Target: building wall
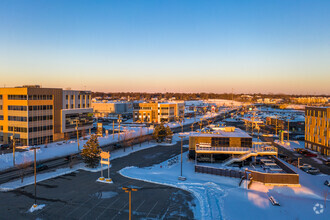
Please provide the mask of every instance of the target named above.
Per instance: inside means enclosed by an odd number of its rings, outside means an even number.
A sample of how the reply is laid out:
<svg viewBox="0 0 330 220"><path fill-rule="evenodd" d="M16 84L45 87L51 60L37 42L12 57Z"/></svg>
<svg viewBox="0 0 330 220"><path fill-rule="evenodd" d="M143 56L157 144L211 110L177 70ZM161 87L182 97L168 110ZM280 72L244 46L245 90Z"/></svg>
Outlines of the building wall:
<svg viewBox="0 0 330 220"><path fill-rule="evenodd" d="M92 106L94 113L95 116L98 117L106 117L111 114L121 114L126 113L130 111L129 106L130 108L130 103L126 103L118 102L119 103L113 102L92 102Z"/></svg>
<svg viewBox="0 0 330 220"><path fill-rule="evenodd" d="M61 109L62 95L62 89L53 89L33 87L22 87L18 88L1 88L0 93L2 96L2 112L0 112L1 118L4 120L0 120L0 126L2 126L2 134L3 138L1 138L3 143L11 143L9 137L12 136L15 129L15 137L17 145L33 145L43 143L46 141L51 142L56 132L60 132L60 114L59 109Z"/></svg>
<svg viewBox="0 0 330 220"><path fill-rule="evenodd" d="M90 105L90 92L78 91L63 91L62 89L50 88L41 88L37 86L24 86L26 87L8 88L0 88L0 143L8 144L12 142L10 138L15 130L15 138L17 145L37 145L62 139L64 135L62 127L62 108L68 107L70 110L79 109L84 112L88 112L92 113L92 109L86 107ZM68 99L66 99L66 95L69 95ZM91 128L89 124L86 128ZM73 96L71 101L71 95Z"/></svg>
<svg viewBox="0 0 330 220"><path fill-rule="evenodd" d="M144 122L159 123L164 121L165 122L170 122L176 120L176 118L183 118L184 114L184 104L182 103L139 103L134 106L133 114L133 118L134 122L141 121L139 122Z"/></svg>
<svg viewBox="0 0 330 220"><path fill-rule="evenodd" d="M330 108L324 108L306 107L305 112L305 147L312 150L319 152L324 155L330 155Z"/></svg>

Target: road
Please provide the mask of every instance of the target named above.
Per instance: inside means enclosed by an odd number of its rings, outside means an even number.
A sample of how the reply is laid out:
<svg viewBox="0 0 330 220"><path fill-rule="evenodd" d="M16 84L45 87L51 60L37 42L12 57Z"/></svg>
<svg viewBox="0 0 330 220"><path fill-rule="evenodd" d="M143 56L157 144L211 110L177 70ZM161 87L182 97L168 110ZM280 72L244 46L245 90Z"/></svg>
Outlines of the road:
<svg viewBox="0 0 330 220"><path fill-rule="evenodd" d="M15 167L9 169L4 171L0 171L0 184L19 178L20 178L21 174L22 171ZM51 159L44 161L38 163L42 163L46 165L51 169L55 169L64 166L68 166L70 162L70 161L66 160L65 157L61 157L57 158ZM114 144L110 144L100 147L104 150L109 151L113 151L115 147L114 148ZM213 118L215 119L212 119L216 122L224 118L224 116L229 118L229 114L224 113L219 116ZM183 131L185 132L187 131L191 131L191 124L188 124L183 126ZM28 176L29 175L33 175L33 169L26 169L25 171L25 175ZM182 131L182 127L178 127L171 130L175 133L177 133ZM200 128L200 126L197 122L193 124L193 129L195 130ZM140 139L138 138L132 138L135 140L133 144L138 144ZM202 121L203 127L209 124L206 120L205 120ZM44 171L42 172L46 172L48 171Z"/></svg>
<svg viewBox="0 0 330 220"><path fill-rule="evenodd" d="M314 167L319 169L321 173L325 174L330 175L330 167L324 164L321 164L317 162L311 158L310 157L306 157L296 152L294 152L277 144L273 141L277 140L273 137L266 137L260 136L260 140L266 142L272 142L273 145L278 148L278 152L288 157L292 160L298 160L298 157L301 158L300 161L300 165L305 164L309 164ZM240 128L243 130L245 130L244 124L234 124L232 125ZM254 137L257 137L257 135L254 135ZM262 128L261 131L263 131Z"/></svg>
<svg viewBox="0 0 330 220"><path fill-rule="evenodd" d="M128 166L147 167L157 164L180 153L180 143L174 146L158 146L133 153L128 156L112 160L111 176L115 184L107 184L95 182L101 174L84 171L81 171L40 182L37 185L37 204L47 204L44 209L31 213L26 212L34 202L34 186L32 185L5 193L1 191L0 209L1 219L93 219L99 219L103 218L112 219L128 219L128 194L123 191L120 187L127 186L134 186L140 189L136 192L132 192L132 201L133 219L147 218L154 219L193 219L193 213L190 207L194 205L193 197L187 192L175 188L129 179L117 173L120 169Z"/></svg>

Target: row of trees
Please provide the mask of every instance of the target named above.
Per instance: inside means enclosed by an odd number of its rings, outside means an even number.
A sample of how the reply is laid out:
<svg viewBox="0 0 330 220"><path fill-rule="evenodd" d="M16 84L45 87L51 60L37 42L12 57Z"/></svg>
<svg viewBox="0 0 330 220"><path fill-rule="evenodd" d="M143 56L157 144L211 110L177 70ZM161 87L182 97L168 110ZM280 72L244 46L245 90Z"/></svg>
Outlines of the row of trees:
<svg viewBox="0 0 330 220"><path fill-rule="evenodd" d="M133 150L134 143L141 143L152 140L151 138L159 142L163 142L167 137L172 137L173 133L169 127L169 126L164 127L164 124L160 124L155 127L152 137L148 135L143 134L143 130L141 126L141 128L138 137L134 138L133 133L126 130L121 136L122 140L121 141L122 145L121 146L124 150L130 146ZM81 152L81 156L85 164L89 167L94 168L99 165L100 159L101 148L100 148L97 135L93 134L83 147ZM33 169L32 165L33 163L25 158L24 158L22 163L15 166L20 170L21 182L23 182L25 174L29 171ZM65 140L67 141L70 139L66 136ZM73 164L71 159L70 168Z"/></svg>
<svg viewBox="0 0 330 220"><path fill-rule="evenodd" d="M83 160L86 164L89 167L93 168L97 167L100 161L100 156L101 150L98 142L97 135L91 135L90 139L89 139L83 147L81 154ZM143 131L141 127L140 131L139 136L135 139L132 132L125 131L122 135L121 147L122 147L125 152L125 148L131 147L133 150L133 147L136 142L141 144L142 142L149 141L151 136L143 134ZM156 126L152 135L152 138L158 142L162 142L168 138L172 138L173 134L173 133L169 127L169 126L164 127L164 123Z"/></svg>

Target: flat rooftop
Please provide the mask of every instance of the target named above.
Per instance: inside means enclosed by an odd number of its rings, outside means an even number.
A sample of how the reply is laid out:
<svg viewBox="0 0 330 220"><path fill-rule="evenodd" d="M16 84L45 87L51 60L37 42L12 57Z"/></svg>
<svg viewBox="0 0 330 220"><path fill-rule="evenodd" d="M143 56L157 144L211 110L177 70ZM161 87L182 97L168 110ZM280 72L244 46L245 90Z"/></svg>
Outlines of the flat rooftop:
<svg viewBox="0 0 330 220"><path fill-rule="evenodd" d="M244 131L236 127L234 131L229 131L219 130L208 132L203 133L201 132L194 132L189 136L200 137L231 137L248 138L252 138L249 134Z"/></svg>

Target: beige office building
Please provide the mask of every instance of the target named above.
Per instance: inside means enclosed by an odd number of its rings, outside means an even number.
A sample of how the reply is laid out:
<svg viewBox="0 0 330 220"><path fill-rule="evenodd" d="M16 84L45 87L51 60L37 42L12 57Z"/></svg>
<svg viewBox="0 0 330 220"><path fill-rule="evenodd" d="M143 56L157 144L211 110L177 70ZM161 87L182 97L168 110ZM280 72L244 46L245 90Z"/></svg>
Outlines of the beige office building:
<svg viewBox="0 0 330 220"><path fill-rule="evenodd" d="M76 104L73 109L65 109L66 104L66 100L65 96L66 92L61 89L55 88L42 88L39 86L21 86L23 87L7 88L0 88L0 143L7 144L11 144L14 136L17 145L37 145L63 139L65 134L72 132L73 122L77 124L76 120L78 120L78 130L88 129L92 128L92 109L85 108L90 105L90 92L74 91L79 95L85 95L85 107L83 109L83 100L84 98L80 97L82 106L77 110L78 105L79 107L78 98Z"/></svg>
<svg viewBox="0 0 330 220"><path fill-rule="evenodd" d="M321 154L329 156L330 154L330 108L320 107L306 107L305 112L305 147L314 151L320 152Z"/></svg>

